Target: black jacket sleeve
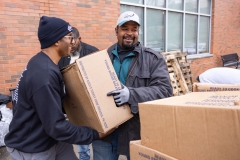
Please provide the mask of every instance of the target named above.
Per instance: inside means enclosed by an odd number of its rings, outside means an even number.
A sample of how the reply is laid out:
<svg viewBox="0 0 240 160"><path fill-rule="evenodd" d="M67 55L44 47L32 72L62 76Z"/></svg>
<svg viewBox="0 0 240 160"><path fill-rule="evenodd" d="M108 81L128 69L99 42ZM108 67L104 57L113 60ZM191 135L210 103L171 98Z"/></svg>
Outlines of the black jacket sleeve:
<svg viewBox="0 0 240 160"><path fill-rule="evenodd" d="M128 87L128 88L130 92L130 97L128 102L130 105L132 113L138 113L138 103L143 102L159 99L166 98L172 96L173 92L172 89L172 85L171 85L167 66L165 61L163 57L161 55L160 58L152 58L151 61L150 73L149 77L148 86L143 86L146 84L139 84L139 87Z"/></svg>
<svg viewBox="0 0 240 160"><path fill-rule="evenodd" d="M99 136L97 131L92 129L88 127L82 127L73 125L72 123L66 120L64 114L62 113L61 100L60 93L59 95L58 90L49 84L43 86L34 93L31 98L34 107L46 133L53 138L59 141L62 141L67 143L76 144L88 144L92 143L93 140L99 139Z"/></svg>

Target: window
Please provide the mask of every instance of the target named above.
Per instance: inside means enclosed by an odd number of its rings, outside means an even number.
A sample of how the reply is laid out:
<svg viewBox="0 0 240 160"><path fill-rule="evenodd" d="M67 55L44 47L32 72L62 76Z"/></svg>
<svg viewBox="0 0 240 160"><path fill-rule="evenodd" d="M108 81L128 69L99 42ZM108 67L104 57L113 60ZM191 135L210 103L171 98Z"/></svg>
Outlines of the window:
<svg viewBox="0 0 240 160"><path fill-rule="evenodd" d="M196 52L196 48L197 44L196 46L197 41L196 43L197 31L197 16L195 15L186 15L185 18L185 38L184 40L185 44L185 48L183 50L188 53L188 55L196 54L197 50Z"/></svg>
<svg viewBox="0 0 240 160"><path fill-rule="evenodd" d="M182 0L168 0L168 8L173 9L179 10L183 10Z"/></svg>
<svg viewBox="0 0 240 160"><path fill-rule="evenodd" d="M177 50L181 50L182 42L182 13L172 12L168 12L168 16L167 31L168 31L167 34L168 38L167 43L167 50L170 51Z"/></svg>
<svg viewBox="0 0 240 160"><path fill-rule="evenodd" d="M204 56L204 55L208 56L210 54L210 50L211 22L211 10L212 0L120 0L121 10L121 14L125 11L130 10L136 12L139 16L141 25L140 30L139 40L142 44L155 50L159 52L165 52L169 51L180 50L188 53L189 56L195 57L200 55Z"/></svg>
<svg viewBox="0 0 240 160"><path fill-rule="evenodd" d="M165 37L164 30L164 21L165 21L164 17L165 11L153 9L147 9L146 16L146 20L148 25L146 27L146 32L148 33L146 36L146 45L151 48L155 50L160 52L164 51L164 45L165 47L164 38Z"/></svg>

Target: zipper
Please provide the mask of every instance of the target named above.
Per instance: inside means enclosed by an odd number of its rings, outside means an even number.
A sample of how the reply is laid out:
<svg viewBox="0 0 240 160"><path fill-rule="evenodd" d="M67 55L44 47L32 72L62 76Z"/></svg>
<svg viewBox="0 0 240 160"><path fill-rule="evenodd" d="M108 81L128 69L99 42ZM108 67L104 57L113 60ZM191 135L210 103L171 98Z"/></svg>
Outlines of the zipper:
<svg viewBox="0 0 240 160"><path fill-rule="evenodd" d="M128 75L126 79L126 83L127 81L127 80L133 70L136 65L139 58L139 54L135 62Z"/></svg>
<svg viewBox="0 0 240 160"><path fill-rule="evenodd" d="M118 74L119 80L120 78L120 74L122 67L122 63L120 63L120 68Z"/></svg>

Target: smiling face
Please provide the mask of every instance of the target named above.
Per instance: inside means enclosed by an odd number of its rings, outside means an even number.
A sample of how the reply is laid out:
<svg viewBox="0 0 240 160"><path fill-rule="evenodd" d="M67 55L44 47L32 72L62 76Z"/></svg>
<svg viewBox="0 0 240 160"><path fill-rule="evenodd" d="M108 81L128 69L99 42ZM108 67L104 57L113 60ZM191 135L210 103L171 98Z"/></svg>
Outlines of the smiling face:
<svg viewBox="0 0 240 160"><path fill-rule="evenodd" d="M130 21L128 22L127 22L122 25L117 27L116 30L116 35L118 40L118 44L119 44L121 48L126 49L133 47L133 45L137 43L138 41L139 26L136 22Z"/></svg>

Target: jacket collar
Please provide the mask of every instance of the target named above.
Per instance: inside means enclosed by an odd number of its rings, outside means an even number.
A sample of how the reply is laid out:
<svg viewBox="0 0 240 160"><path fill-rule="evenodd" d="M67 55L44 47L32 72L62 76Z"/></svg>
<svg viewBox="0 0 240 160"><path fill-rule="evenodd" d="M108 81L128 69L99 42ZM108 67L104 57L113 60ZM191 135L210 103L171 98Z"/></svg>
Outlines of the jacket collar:
<svg viewBox="0 0 240 160"><path fill-rule="evenodd" d="M112 54L116 56L117 57L119 57L118 52L118 46L116 42L115 48L112 50ZM134 51L135 50L131 51L130 51L127 56L127 57L131 56L135 56Z"/></svg>
<svg viewBox="0 0 240 160"><path fill-rule="evenodd" d="M140 42L137 42L137 43L133 51L134 54L138 53L139 55L141 52L141 46ZM109 55L110 55L115 48L117 44L116 42L114 45L113 43L113 45L109 47L107 51Z"/></svg>
<svg viewBox="0 0 240 160"><path fill-rule="evenodd" d="M137 43L133 51L135 53L136 53L140 54L141 52L141 46L140 42L137 42Z"/></svg>

